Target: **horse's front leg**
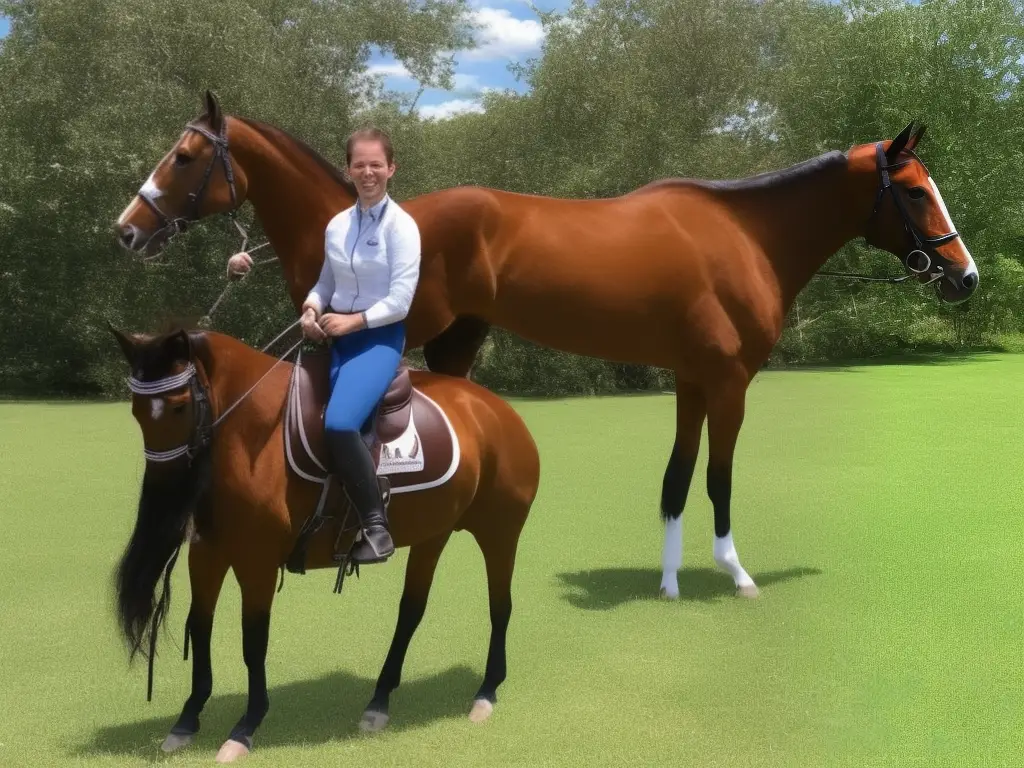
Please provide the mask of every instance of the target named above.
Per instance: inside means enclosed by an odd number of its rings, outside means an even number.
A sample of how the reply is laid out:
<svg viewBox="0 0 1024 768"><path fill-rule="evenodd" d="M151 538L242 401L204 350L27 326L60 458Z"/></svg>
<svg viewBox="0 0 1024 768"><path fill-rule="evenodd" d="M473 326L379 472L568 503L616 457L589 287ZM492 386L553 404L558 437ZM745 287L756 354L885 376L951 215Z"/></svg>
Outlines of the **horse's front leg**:
<svg viewBox="0 0 1024 768"><path fill-rule="evenodd" d="M162 744L162 751L170 753L190 744L200 729L199 717L212 692L211 635L215 608L228 566L226 562L213 547L202 540L195 540L190 544L188 561L192 600L186 626L186 658L188 646L192 647L192 689L177 721Z"/></svg>
<svg viewBox="0 0 1024 768"><path fill-rule="evenodd" d="M248 754L252 748L254 735L269 709L269 697L267 687L265 663L268 645L271 606L276 584L277 566L272 557L257 557L254 552L245 563L232 565L240 586L242 602L243 657L248 671L248 698L246 711L231 731L228 738L221 747L216 758L217 763L228 763Z"/></svg>

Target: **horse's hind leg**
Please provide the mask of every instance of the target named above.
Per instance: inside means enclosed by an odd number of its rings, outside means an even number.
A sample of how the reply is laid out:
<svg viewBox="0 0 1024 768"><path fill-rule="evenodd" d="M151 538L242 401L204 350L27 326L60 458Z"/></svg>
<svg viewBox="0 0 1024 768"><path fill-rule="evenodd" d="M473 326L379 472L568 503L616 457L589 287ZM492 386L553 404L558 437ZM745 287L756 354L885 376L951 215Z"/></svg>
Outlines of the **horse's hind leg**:
<svg viewBox="0 0 1024 768"><path fill-rule="evenodd" d="M682 517L699 450L702 427L706 412L705 397L699 389L682 381L677 373L676 382L676 435L671 456L664 474L661 501L661 515L665 525L662 566L661 596L673 599L679 596L677 572L682 568L683 548L683 522Z"/></svg>
<svg viewBox="0 0 1024 768"><path fill-rule="evenodd" d="M467 378L476 360L478 352L489 332L490 326L487 322L472 316L458 316L443 332L423 345L424 359L430 372Z"/></svg>
<svg viewBox="0 0 1024 768"><path fill-rule="evenodd" d="M484 679L474 698L474 704L468 718L474 722L481 722L490 717L497 700L497 689L506 678L507 671L506 652L506 637L512 609L511 585L515 563L518 541L529 511L529 506L512 506L506 505L502 508L489 510L485 528L477 524L472 531L484 556L487 576L491 632Z"/></svg>
<svg viewBox="0 0 1024 768"><path fill-rule="evenodd" d="M242 606L242 635L243 657L248 673L248 697L246 711L233 728L228 738L221 747L215 760L219 763L231 762L248 754L252 748L253 737L269 709L269 697L267 687L265 664L269 637L270 611L273 599L277 573L274 555L260 555L253 553L247 562L233 566L240 587Z"/></svg>
<svg viewBox="0 0 1024 768"><path fill-rule="evenodd" d="M716 563L733 577L739 595L745 597L756 597L759 593L757 587L740 563L732 537L730 515L733 458L738 435L744 418L746 390L749 378L736 372L724 380L716 382L707 393L708 413L709 457L707 472L707 491L714 509L715 538L713 552Z"/></svg>
<svg viewBox="0 0 1024 768"><path fill-rule="evenodd" d="M189 643L192 651L192 689L177 721L162 744L163 752L172 752L190 744L200 728L199 717L212 692L211 635L215 608L228 566L211 545L202 540L196 540L190 544L188 561L192 600L186 624L186 658Z"/></svg>
<svg viewBox="0 0 1024 768"><path fill-rule="evenodd" d="M440 556L450 536L450 532L411 547L407 564L404 589L400 602L397 623L390 648L378 679L373 697L364 712L359 727L364 731L377 731L383 729L389 721L389 696L399 686L404 659L412 638L424 614L433 579Z"/></svg>

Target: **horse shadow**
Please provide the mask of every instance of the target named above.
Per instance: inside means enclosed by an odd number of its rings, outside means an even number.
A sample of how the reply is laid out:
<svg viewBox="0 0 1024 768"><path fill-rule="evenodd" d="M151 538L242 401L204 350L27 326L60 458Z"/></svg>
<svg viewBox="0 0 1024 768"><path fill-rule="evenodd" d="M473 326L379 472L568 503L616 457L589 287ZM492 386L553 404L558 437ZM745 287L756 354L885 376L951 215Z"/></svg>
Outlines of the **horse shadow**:
<svg viewBox="0 0 1024 768"><path fill-rule="evenodd" d="M360 731L358 725L365 706L372 696L375 680L340 671L315 679L287 683L269 689L270 709L256 735L256 744L268 746L300 746L373 737ZM466 666L455 666L443 672L427 677L405 681L391 696L389 731L399 731L426 726L437 721L454 718L468 718L473 696L480 683L481 674ZM89 741L76 749L76 757L111 755L164 758L159 746L177 718L176 710L173 715L142 719L98 729ZM246 709L246 696L243 692L211 696L201 717L201 730L186 751L207 750L215 752L227 737L231 728Z"/></svg>
<svg viewBox="0 0 1024 768"><path fill-rule="evenodd" d="M609 610L627 603L660 600L661 570L652 568L607 568L557 574L566 591L561 596L574 607L586 610ZM736 590L732 577L716 568L685 568L678 573L679 593L678 600L708 603L734 597ZM807 567L796 567L787 569L750 574L761 591L775 584L809 576L821 575L821 569Z"/></svg>

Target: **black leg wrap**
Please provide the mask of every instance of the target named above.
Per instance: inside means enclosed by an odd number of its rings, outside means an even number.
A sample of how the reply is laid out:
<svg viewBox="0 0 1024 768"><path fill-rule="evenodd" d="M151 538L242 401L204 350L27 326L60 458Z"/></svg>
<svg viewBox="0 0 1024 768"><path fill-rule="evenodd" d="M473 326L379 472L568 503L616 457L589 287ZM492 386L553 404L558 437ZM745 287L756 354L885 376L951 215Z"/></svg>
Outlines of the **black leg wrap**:
<svg viewBox="0 0 1024 768"><path fill-rule="evenodd" d="M683 456L678 448L678 440L674 446L664 474L661 501L661 515L663 520L676 519L682 514L688 496L696 461L695 457Z"/></svg>
<svg viewBox="0 0 1024 768"><path fill-rule="evenodd" d="M211 636L212 632L212 620L208 617L200 617L190 612L187 622L187 637L191 638L192 650L192 692L183 707L182 712L170 732L176 735L192 735L200 730L200 715L212 692Z"/></svg>
<svg viewBox="0 0 1024 768"><path fill-rule="evenodd" d="M718 468L709 466L707 474L707 485L708 495L713 504L714 514L715 535L720 538L726 536L730 530L731 475L731 468Z"/></svg>

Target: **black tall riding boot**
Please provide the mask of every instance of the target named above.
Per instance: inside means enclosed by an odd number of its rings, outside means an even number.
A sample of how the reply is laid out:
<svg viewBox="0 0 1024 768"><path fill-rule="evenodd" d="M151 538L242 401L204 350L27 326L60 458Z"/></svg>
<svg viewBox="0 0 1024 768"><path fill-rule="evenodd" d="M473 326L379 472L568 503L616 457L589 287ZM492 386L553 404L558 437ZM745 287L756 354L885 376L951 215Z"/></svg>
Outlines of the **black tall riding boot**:
<svg viewBox="0 0 1024 768"><path fill-rule="evenodd" d="M328 431L326 435L332 462L332 471L341 481L358 515L363 534L362 540L357 543L352 553L352 561L363 564L383 562L394 552L394 545L388 529L384 504L372 458L359 433L355 431Z"/></svg>

